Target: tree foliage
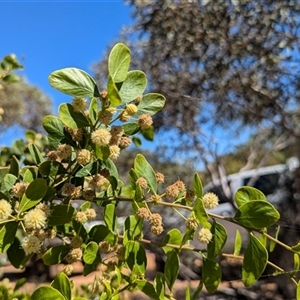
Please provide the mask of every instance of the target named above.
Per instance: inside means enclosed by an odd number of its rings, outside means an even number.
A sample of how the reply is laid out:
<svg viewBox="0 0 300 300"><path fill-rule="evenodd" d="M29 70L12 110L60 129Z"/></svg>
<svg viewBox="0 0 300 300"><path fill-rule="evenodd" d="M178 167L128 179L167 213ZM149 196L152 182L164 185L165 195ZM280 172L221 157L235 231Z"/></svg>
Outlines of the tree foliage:
<svg viewBox="0 0 300 300"><path fill-rule="evenodd" d="M216 132L222 132L219 141L229 147L228 140L232 137L238 138L251 128L256 132L263 127L263 134L275 142L275 136L286 140L291 136L299 136L299 71L298 62L299 45L300 5L295 1L231 1L227 0L211 1L159 1L144 1L133 0L125 1L133 7L134 24L121 36L130 44L134 52L134 66L143 69L148 75L152 88L166 96L168 100L165 109L155 116L155 125L157 130L171 130L174 138L172 147L188 149L193 149L204 158L215 160L216 149L225 152L216 139ZM100 82L102 72L105 68L105 61L94 67L96 76ZM175 143L179 135L182 143Z"/></svg>
<svg viewBox="0 0 300 300"><path fill-rule="evenodd" d="M43 117L51 112L51 99L43 93L39 88L30 84L24 79L16 74L15 71L23 68L14 55L7 55L1 63L0 72L1 83L0 88L0 103L1 113L0 132L3 132L10 127L15 126L19 126L25 129L31 129L41 133L42 129L41 125Z"/></svg>

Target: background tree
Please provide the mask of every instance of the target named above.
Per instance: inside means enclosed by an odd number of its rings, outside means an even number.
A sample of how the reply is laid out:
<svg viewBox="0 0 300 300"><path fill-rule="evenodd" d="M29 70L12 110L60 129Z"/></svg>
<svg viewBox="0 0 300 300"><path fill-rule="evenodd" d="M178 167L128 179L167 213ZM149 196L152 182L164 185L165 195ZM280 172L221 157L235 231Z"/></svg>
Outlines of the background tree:
<svg viewBox="0 0 300 300"><path fill-rule="evenodd" d="M123 40L133 51L134 69L141 68L148 76L152 89L165 95L167 99L165 109L155 116L155 129L167 142L160 145L160 156L167 154L170 158L176 153L192 158L194 162L201 161L205 166L207 180L216 183L230 173L283 162L286 157L299 156L299 125L300 109L299 78L300 4L296 1L283 0L279 1L252 1L248 0L236 1L225 0L211 1L160 0L152 1L130 0L125 2L133 7L134 24L121 33ZM290 205L287 213L286 206L296 198L286 195L281 203L282 221L290 220L288 226L293 226L294 215L299 211L297 205ZM95 76L99 82L103 82L106 61L95 64ZM223 189L228 201L233 201L231 191L225 183ZM287 188L290 192L294 188L287 176ZM281 234L285 235L289 227L285 227ZM282 287L287 289L285 282ZM290 297L287 290L286 297Z"/></svg>
<svg viewBox="0 0 300 300"><path fill-rule="evenodd" d="M1 81L0 90L0 105L1 111L0 133L2 133L11 126L19 126L25 129L31 129L41 133L42 130L42 120L44 116L51 113L51 99L43 93L39 88L30 84L24 79L18 76L15 71L23 68L14 55L7 55L2 61L0 67L0 77Z"/></svg>
<svg viewBox="0 0 300 300"><path fill-rule="evenodd" d="M166 153L170 156L180 153L203 162L211 179L216 182L218 178L225 176L228 172L220 156L232 152L234 147L251 135L251 146L242 168L247 169L267 164L266 156L261 155L262 161L257 161L257 153L261 152L262 144L267 154L284 149L293 144L300 133L298 124L299 120L299 68L297 64L299 49L300 4L296 2L286 1L231 1L227 0L211 1L181 1L169 0L145 1L131 0L126 2L133 7L134 24L122 33L122 37L134 52L133 58L134 68L142 68L149 77L152 89L167 96L166 108L156 116L155 129L161 134L170 133L161 153ZM95 66L95 76L101 83L106 64L104 60Z"/></svg>

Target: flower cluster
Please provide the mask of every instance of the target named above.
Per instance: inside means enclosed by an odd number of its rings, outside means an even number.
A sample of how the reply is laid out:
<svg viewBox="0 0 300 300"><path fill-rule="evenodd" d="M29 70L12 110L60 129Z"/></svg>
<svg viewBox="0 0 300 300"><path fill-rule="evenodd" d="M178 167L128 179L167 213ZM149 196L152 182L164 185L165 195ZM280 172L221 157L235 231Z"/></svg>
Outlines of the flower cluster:
<svg viewBox="0 0 300 300"><path fill-rule="evenodd" d="M29 184L30 183L20 182L18 183L16 183L12 188L12 192L15 197L20 198L22 197L26 190Z"/></svg>
<svg viewBox="0 0 300 300"><path fill-rule="evenodd" d="M185 185L182 181L178 180L173 184L167 187L166 189L166 193L165 193L167 198L173 200L177 198L179 194L185 190Z"/></svg>
<svg viewBox="0 0 300 300"><path fill-rule="evenodd" d="M155 214L151 214L151 216L149 218L149 222L151 226L151 232L155 235L159 235L163 232L162 219L161 215L157 213L153 213Z"/></svg>
<svg viewBox="0 0 300 300"><path fill-rule="evenodd" d="M12 213L13 212L11 204L4 199L1 199L0 202L0 221L2 221L7 220Z"/></svg>
<svg viewBox="0 0 300 300"><path fill-rule="evenodd" d="M208 244L211 240L212 238L212 234L210 230L206 228L201 228L198 233L198 239L200 242Z"/></svg>

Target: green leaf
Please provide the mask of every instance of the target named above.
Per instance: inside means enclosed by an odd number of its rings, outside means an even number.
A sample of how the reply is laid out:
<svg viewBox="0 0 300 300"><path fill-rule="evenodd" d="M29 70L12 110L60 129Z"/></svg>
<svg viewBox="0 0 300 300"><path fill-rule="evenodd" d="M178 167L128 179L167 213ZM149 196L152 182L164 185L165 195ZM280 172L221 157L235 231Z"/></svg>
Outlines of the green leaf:
<svg viewBox="0 0 300 300"><path fill-rule="evenodd" d="M272 252L274 251L276 244L274 241L270 240L269 251ZM277 241L278 237L280 230L280 226L279 224L276 228L275 236L274 236Z"/></svg>
<svg viewBox="0 0 300 300"><path fill-rule="evenodd" d="M19 162L17 158L13 155L10 161L10 164L9 173L15 175L17 177L19 177Z"/></svg>
<svg viewBox="0 0 300 300"><path fill-rule="evenodd" d="M101 166L100 161L98 160L93 162L92 162L82 167L75 175L75 177L84 177L97 174L100 172Z"/></svg>
<svg viewBox="0 0 300 300"><path fill-rule="evenodd" d="M118 91L117 87L114 82L112 77L109 74L107 87L108 97L112 106L115 107L119 106L121 103L122 102L121 97Z"/></svg>
<svg viewBox="0 0 300 300"><path fill-rule="evenodd" d="M47 300L66 300L66 298L57 290L52 287L48 286L43 286L38 288L34 291L34 292L31 297L31 300L42 300L40 299Z"/></svg>
<svg viewBox="0 0 300 300"><path fill-rule="evenodd" d="M86 243L88 238L88 236L87 232L85 228L82 223L75 221L77 220L73 220L72 223L74 231L75 229L76 234L82 238L84 243Z"/></svg>
<svg viewBox="0 0 300 300"><path fill-rule="evenodd" d="M239 230L236 230L235 242L234 247L234 255L237 256L239 255L241 250L242 244L242 240L241 235Z"/></svg>
<svg viewBox="0 0 300 300"><path fill-rule="evenodd" d="M300 279L297 284L296 295L296 300L300 300Z"/></svg>
<svg viewBox="0 0 300 300"><path fill-rule="evenodd" d="M58 246L54 246L46 251L46 252L43 256L43 262L47 265L54 265L60 263L70 251L70 247L66 245L56 245Z"/></svg>
<svg viewBox="0 0 300 300"><path fill-rule="evenodd" d="M110 175L110 176L114 177L118 182L119 177L117 168L116 167L116 166L112 160L108 159L102 162L102 167L108 170Z"/></svg>
<svg viewBox="0 0 300 300"><path fill-rule="evenodd" d="M148 281L144 279L145 280L136 280L135 285L136 283L136 288L152 299L155 300L160 300L160 299L157 294L155 290L153 285Z"/></svg>
<svg viewBox="0 0 300 300"><path fill-rule="evenodd" d="M142 142L140 138L138 137L133 137L132 140L133 144L137 147L141 147L142 146Z"/></svg>
<svg viewBox="0 0 300 300"><path fill-rule="evenodd" d="M299 271L300 264L299 255L298 253L294 253L294 271L297 272Z"/></svg>
<svg viewBox="0 0 300 300"><path fill-rule="evenodd" d="M154 281L154 287L158 295L160 300L165 299L165 281L164 274L157 272Z"/></svg>
<svg viewBox="0 0 300 300"><path fill-rule="evenodd" d="M3 186L5 189L5 191L10 191L16 182L18 178L15 175L11 174L6 174L3 181Z"/></svg>
<svg viewBox="0 0 300 300"><path fill-rule="evenodd" d="M85 249L83 257L83 261L87 264L92 264L97 260L99 263L101 260L101 259L99 251L99 246L96 242L92 241L88 243Z"/></svg>
<svg viewBox="0 0 300 300"><path fill-rule="evenodd" d="M115 214L115 205L111 203L105 206L104 215L104 221L106 225L109 229L110 231L115 232L117 231L118 224L117 223L117 218Z"/></svg>
<svg viewBox="0 0 300 300"><path fill-rule="evenodd" d="M246 287L250 286L256 282L262 274L265 269L268 259L268 254L266 249L256 237L251 234L250 237L249 243L245 252L242 270L242 278L243 282Z"/></svg>
<svg viewBox="0 0 300 300"><path fill-rule="evenodd" d="M21 200L19 207L19 212L23 212L29 209L39 203L46 194L47 192L47 184L46 180L39 178L31 182L27 188Z"/></svg>
<svg viewBox="0 0 300 300"><path fill-rule="evenodd" d="M203 189L201 180L198 173L195 173L194 176L193 185L193 189L195 194L197 198L202 198L203 196Z"/></svg>
<svg viewBox="0 0 300 300"><path fill-rule="evenodd" d="M75 210L72 206L68 205L51 205L50 209L51 213L48 219L48 225L56 226L58 225L62 225L68 223L72 220Z"/></svg>
<svg viewBox="0 0 300 300"><path fill-rule="evenodd" d="M209 221L208 220L208 216L204 207L204 206L203 202L201 198L198 198L194 206L193 211L196 219L199 223L203 225L203 227L210 229L211 225Z"/></svg>
<svg viewBox="0 0 300 300"><path fill-rule="evenodd" d="M40 164L39 169L38 169L41 175L54 177L58 175L65 174L67 173L67 171L60 162L54 161L52 161L48 160L50 161L45 161Z"/></svg>
<svg viewBox="0 0 300 300"><path fill-rule="evenodd" d="M235 215L233 219L234 220L241 225L250 228L257 229L261 229L269 226L277 222L280 217L279 212L275 209L273 205L266 201L258 200L251 200L253 201L247 202L240 206Z"/></svg>
<svg viewBox="0 0 300 300"><path fill-rule="evenodd" d="M14 267L18 269L20 268L24 268L25 267L28 260L30 259L31 255L27 256L21 245L21 244L18 238L16 237L15 237L13 242L7 251L7 256L9 260Z"/></svg>
<svg viewBox="0 0 300 300"><path fill-rule="evenodd" d="M172 290L174 284L178 276L179 272L179 259L177 251L174 248L172 251L168 252L166 261L164 269L165 280L170 290Z"/></svg>
<svg viewBox="0 0 300 300"><path fill-rule="evenodd" d="M235 200L238 207L239 207L246 203L247 202L255 200L260 200L267 201L267 199L265 195L262 192L255 188L248 186L244 186L237 190L236 194L235 195Z"/></svg>
<svg viewBox="0 0 300 300"><path fill-rule="evenodd" d="M61 120L57 117L53 116L45 116L43 120L43 126L49 135L48 136L49 143L51 149L57 149L58 145L61 143L66 143L70 145L74 145L74 142L71 137L69 133L64 129L64 125Z"/></svg>
<svg viewBox="0 0 300 300"><path fill-rule="evenodd" d="M122 103L127 103L135 99L143 94L146 88L147 84L147 79L145 73L139 70L132 70L127 73L127 76L123 83L119 92L120 95L122 100Z"/></svg>
<svg viewBox="0 0 300 300"><path fill-rule="evenodd" d="M134 170L135 170L138 177L143 177L147 180L148 184L149 187L152 193L155 194L157 193L157 185L156 176L154 171L151 165L149 164L144 156L138 153L134 161Z"/></svg>
<svg viewBox="0 0 300 300"><path fill-rule="evenodd" d="M181 245L182 241L182 235L180 231L178 229L174 228L173 228L166 234L162 242L162 245L171 244L177 245ZM167 254L174 249L173 247L165 246L162 247L162 248L166 254Z"/></svg>
<svg viewBox="0 0 300 300"><path fill-rule="evenodd" d="M192 295L191 300L197 300L198 298L199 293L202 291L203 286L203 282L201 281L200 281L198 286L195 290Z"/></svg>
<svg viewBox="0 0 300 300"><path fill-rule="evenodd" d="M153 141L154 139L154 127L152 124L150 127L145 129L141 129L141 133L145 139L149 141Z"/></svg>
<svg viewBox="0 0 300 300"><path fill-rule="evenodd" d="M3 225L0 230L0 253L5 253L14 241L16 234L18 226L18 223L16 222L8 222Z"/></svg>
<svg viewBox="0 0 300 300"><path fill-rule="evenodd" d="M51 284L51 288L52 287L60 292L67 300L71 300L71 292L72 288L71 283L68 277L64 272L59 272L54 279Z"/></svg>
<svg viewBox="0 0 300 300"><path fill-rule="evenodd" d="M124 134L128 136L134 135L135 134L140 131L140 126L136 123L127 123L123 125L122 126L123 131L124 129Z"/></svg>
<svg viewBox="0 0 300 300"><path fill-rule="evenodd" d="M64 68L51 73L48 78L51 86L56 89L66 94L71 95L77 97L99 97L99 92L96 83L90 75L84 71L76 68Z"/></svg>
<svg viewBox="0 0 300 300"><path fill-rule="evenodd" d="M44 160L42 156L42 155L37 147L33 144L29 144L28 147L28 149L32 157L34 163L38 165L39 164Z"/></svg>
<svg viewBox="0 0 300 300"><path fill-rule="evenodd" d="M131 58L130 56L130 52L129 48L125 45L121 43L117 43L112 49L109 56L108 63L108 71L114 82L121 82L125 80L126 78L130 63Z"/></svg>
<svg viewBox="0 0 300 300"><path fill-rule="evenodd" d="M100 224L102 225L97 225L91 228L90 233L89 231L90 240L98 243L105 240L109 242L110 242L111 245L114 245L116 240L116 236L111 232L107 226Z"/></svg>
<svg viewBox="0 0 300 300"><path fill-rule="evenodd" d="M203 256L202 278L204 284L206 288L209 293L213 293L216 291L221 280L222 273L219 265L216 261L207 259L207 258Z"/></svg>
<svg viewBox="0 0 300 300"><path fill-rule="evenodd" d="M23 277L24 278L20 278L19 281L18 279L14 288L14 292L15 292L17 291L27 283L27 279Z"/></svg>
<svg viewBox="0 0 300 300"><path fill-rule="evenodd" d="M87 119L82 113L74 111L73 106L69 104L64 103L59 106L59 116L62 122L67 126L74 129L86 127L90 125Z"/></svg>
<svg viewBox="0 0 300 300"><path fill-rule="evenodd" d="M208 259L213 259L218 255L219 255L225 244L227 239L227 232L224 226L214 220L213 224L211 228L212 238L207 247L208 255Z"/></svg>
<svg viewBox="0 0 300 300"><path fill-rule="evenodd" d="M147 264L147 258L145 250L138 242L134 241L128 241L125 245L125 260L127 263L128 267L132 270L133 270L134 266L138 267L139 272L143 274L145 273Z"/></svg>
<svg viewBox="0 0 300 300"><path fill-rule="evenodd" d="M131 215L127 217L124 224L124 232L127 231L128 237L128 238L133 240L134 239L140 237L142 237L143 233L143 223L140 218L135 215Z"/></svg>
<svg viewBox="0 0 300 300"><path fill-rule="evenodd" d="M163 95L156 93L150 93L144 95L138 106L138 111L136 115L138 115L138 116L145 113L148 114L153 115L159 111L164 107L166 99Z"/></svg>
<svg viewBox="0 0 300 300"><path fill-rule="evenodd" d="M36 177L36 173L32 168L28 168L25 172L23 176L23 182L27 183L31 183Z"/></svg>
<svg viewBox="0 0 300 300"><path fill-rule="evenodd" d="M95 125L98 119L98 105L97 98L93 97L91 100L89 108L89 113L90 121L91 119L93 125Z"/></svg>
<svg viewBox="0 0 300 300"><path fill-rule="evenodd" d="M191 300L191 292L190 285L188 285L185 290L185 300Z"/></svg>

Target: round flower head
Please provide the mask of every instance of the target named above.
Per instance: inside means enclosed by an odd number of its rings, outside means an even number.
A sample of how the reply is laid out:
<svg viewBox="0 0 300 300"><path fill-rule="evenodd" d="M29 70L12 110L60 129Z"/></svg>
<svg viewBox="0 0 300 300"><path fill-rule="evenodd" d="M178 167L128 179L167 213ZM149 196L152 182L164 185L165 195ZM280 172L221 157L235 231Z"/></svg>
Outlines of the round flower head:
<svg viewBox="0 0 300 300"><path fill-rule="evenodd" d="M146 129L150 127L153 123L153 122L152 118L150 114L142 114L138 119L138 124L141 128L142 129Z"/></svg>
<svg viewBox="0 0 300 300"><path fill-rule="evenodd" d="M205 228L201 228L199 231L198 235L198 239L200 242L208 244L212 238L212 234L210 230Z"/></svg>
<svg viewBox="0 0 300 300"><path fill-rule="evenodd" d="M107 129L103 128L99 128L91 134L91 138L93 143L99 146L107 146L109 143L111 138L111 134Z"/></svg>
<svg viewBox="0 0 300 300"><path fill-rule="evenodd" d="M116 145L112 145L110 146L109 147L110 154L109 158L112 158L110 159L115 160L119 157L120 153L120 148Z"/></svg>
<svg viewBox="0 0 300 300"><path fill-rule="evenodd" d="M121 138L119 142L119 147L123 149L129 147L131 143L131 138L127 137L128 136L125 136L121 137Z"/></svg>
<svg viewBox="0 0 300 300"><path fill-rule="evenodd" d="M147 220L150 216L150 214L149 210L145 207L142 207L138 209L137 214L138 217L143 220Z"/></svg>
<svg viewBox="0 0 300 300"><path fill-rule="evenodd" d="M44 211L38 208L34 208L26 213L24 217L24 222L25 228L34 230L44 228L46 225L46 215Z"/></svg>
<svg viewBox="0 0 300 300"><path fill-rule="evenodd" d="M162 233L164 229L163 230L163 226L159 225L160 226L151 226L151 229L150 227L151 232L155 235L160 235Z"/></svg>
<svg viewBox="0 0 300 300"><path fill-rule="evenodd" d="M99 188L103 186L107 181L107 179L103 176L99 174L97 174L93 176L90 182L91 187L95 188Z"/></svg>
<svg viewBox="0 0 300 300"><path fill-rule="evenodd" d="M73 98L72 104L71 104L75 112L84 112L87 106L87 104L86 100L85 100L81 98L75 98L74 100Z"/></svg>
<svg viewBox="0 0 300 300"><path fill-rule="evenodd" d="M213 193L209 192L209 193L204 194L203 198L202 198L204 206L207 209L213 209L217 207L218 205L219 200L217 195Z"/></svg>
<svg viewBox="0 0 300 300"><path fill-rule="evenodd" d="M21 198L25 192L29 184L30 183L26 183L20 182L22 183L17 183L13 186L12 191L13 195L16 197Z"/></svg>
<svg viewBox="0 0 300 300"><path fill-rule="evenodd" d="M164 183L164 175L162 173L158 172L154 175L156 176L156 180L158 184L163 183Z"/></svg>
<svg viewBox="0 0 300 300"><path fill-rule="evenodd" d="M73 248L67 255L65 258L65 260L66 260L68 264L70 264L79 260L82 258L82 250L79 248Z"/></svg>
<svg viewBox="0 0 300 300"><path fill-rule="evenodd" d="M11 204L6 201L7 200L2 199L1 201L0 199L0 221L7 220L9 216L10 216L12 212L12 208Z"/></svg>
<svg viewBox="0 0 300 300"><path fill-rule="evenodd" d="M157 213L154 213L150 216L149 221L149 222L152 226L157 227L162 225L162 219L161 215Z"/></svg>
<svg viewBox="0 0 300 300"><path fill-rule="evenodd" d="M90 220L96 218L96 213L95 209L91 208L88 209L84 211L88 220Z"/></svg>
<svg viewBox="0 0 300 300"><path fill-rule="evenodd" d="M136 184L141 185L139 186L143 189L146 189L148 185L148 184L147 180L143 177L139 177L136 181Z"/></svg>
<svg viewBox="0 0 300 300"><path fill-rule="evenodd" d="M119 117L120 121L122 122L126 122L130 120L130 116L125 110L123 111L122 112Z"/></svg>
<svg viewBox="0 0 300 300"><path fill-rule="evenodd" d="M91 160L91 152L88 150L84 149L77 151L76 159L77 163L81 164L79 165L84 165L88 164Z"/></svg>
<svg viewBox="0 0 300 300"><path fill-rule="evenodd" d="M134 115L138 110L137 106L134 104L129 104L127 105L125 110L128 115Z"/></svg>
<svg viewBox="0 0 300 300"><path fill-rule="evenodd" d="M41 247L41 243L38 237L37 237L33 235L28 235L30 236L25 237L22 242L21 245L27 255L30 254L34 253L38 253L39 252Z"/></svg>
<svg viewBox="0 0 300 300"><path fill-rule="evenodd" d="M167 198L171 199L173 200L174 198L175 200L178 195L179 195L180 191L177 185L173 184L171 185L166 188L166 192L165 193Z"/></svg>
<svg viewBox="0 0 300 300"><path fill-rule="evenodd" d="M76 221L82 224L86 223L88 219L86 214L85 213L85 212L80 211L78 212L77 213L75 219Z"/></svg>
<svg viewBox="0 0 300 300"><path fill-rule="evenodd" d="M98 119L101 123L105 125L109 125L112 119L113 115L113 113L108 110L105 109L105 110L99 112L98 117Z"/></svg>
<svg viewBox="0 0 300 300"><path fill-rule="evenodd" d="M186 223L185 221L187 229L191 229L192 230L197 228L198 224L197 220L194 218L190 218L186 219Z"/></svg>
<svg viewBox="0 0 300 300"><path fill-rule="evenodd" d="M66 265L65 265L62 271L64 273L68 276L71 275L74 269L73 265L72 264L68 264Z"/></svg>
<svg viewBox="0 0 300 300"><path fill-rule="evenodd" d="M63 159L67 159L71 156L72 152L72 147L66 144L61 144L58 146L57 155L61 160Z"/></svg>

